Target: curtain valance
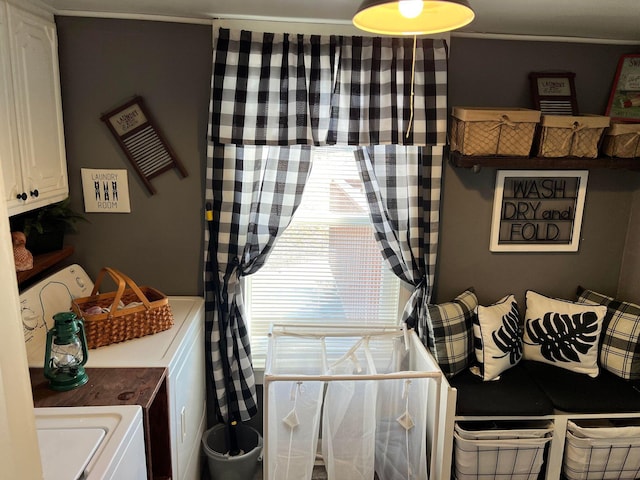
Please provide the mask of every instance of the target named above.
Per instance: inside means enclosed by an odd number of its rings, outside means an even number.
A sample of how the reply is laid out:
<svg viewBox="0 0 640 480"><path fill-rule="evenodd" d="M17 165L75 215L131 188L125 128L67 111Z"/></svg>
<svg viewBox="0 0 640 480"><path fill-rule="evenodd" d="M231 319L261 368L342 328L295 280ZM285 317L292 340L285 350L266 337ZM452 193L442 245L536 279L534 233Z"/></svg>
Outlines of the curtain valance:
<svg viewBox="0 0 640 480"><path fill-rule="evenodd" d="M214 50L211 115L211 142L222 144L253 145L379 145L386 144L428 146L444 145L446 141L446 116L447 54L444 39L409 39L348 36L328 36L261 33L221 29L217 32Z"/></svg>

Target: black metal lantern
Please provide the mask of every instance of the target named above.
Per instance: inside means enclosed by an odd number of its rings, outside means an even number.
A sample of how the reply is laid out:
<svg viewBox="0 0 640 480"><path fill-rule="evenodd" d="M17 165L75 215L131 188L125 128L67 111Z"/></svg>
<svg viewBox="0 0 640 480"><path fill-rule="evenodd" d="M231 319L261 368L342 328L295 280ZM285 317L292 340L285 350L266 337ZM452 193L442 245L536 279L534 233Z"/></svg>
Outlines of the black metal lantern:
<svg viewBox="0 0 640 480"><path fill-rule="evenodd" d="M84 366L88 359L87 345L83 322L72 312L64 312L53 315L54 327L47 332L46 349L44 363L44 375L50 382L50 386L53 390L62 391L71 390L87 383L88 379Z"/></svg>

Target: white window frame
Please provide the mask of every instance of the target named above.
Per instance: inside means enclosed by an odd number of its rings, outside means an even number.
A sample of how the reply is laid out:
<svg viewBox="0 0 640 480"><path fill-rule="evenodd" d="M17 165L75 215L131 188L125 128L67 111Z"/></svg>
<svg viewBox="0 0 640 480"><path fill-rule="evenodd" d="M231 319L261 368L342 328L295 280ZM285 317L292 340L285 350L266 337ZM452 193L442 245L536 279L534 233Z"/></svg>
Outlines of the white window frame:
<svg viewBox="0 0 640 480"><path fill-rule="evenodd" d="M409 285L398 279L399 284L398 291L397 306L396 325L400 324L403 312L406 304L410 297L412 290ZM249 300L252 296L252 275L242 277L242 289L246 300L244 303L247 325L251 336L251 323L252 319L251 310L251 305ZM331 223L338 225L342 223L356 226L359 225L371 225L371 221L368 213L366 217L356 217L347 215L341 216L330 216ZM257 384L263 384L263 376L266 356L255 357L252 353L252 360ZM306 219L296 218L296 222L305 223ZM312 224L318 223L313 221L307 221Z"/></svg>

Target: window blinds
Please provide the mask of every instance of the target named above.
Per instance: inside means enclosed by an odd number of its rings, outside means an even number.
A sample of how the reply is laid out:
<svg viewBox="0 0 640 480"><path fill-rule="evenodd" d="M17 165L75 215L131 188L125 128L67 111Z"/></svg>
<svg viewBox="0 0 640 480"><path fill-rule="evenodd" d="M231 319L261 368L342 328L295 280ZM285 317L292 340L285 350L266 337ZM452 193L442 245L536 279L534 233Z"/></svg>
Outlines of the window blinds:
<svg viewBox="0 0 640 480"><path fill-rule="evenodd" d="M339 325L372 326L397 324L400 281L385 265L374 236L363 186L359 176L351 147L331 147L314 148L311 173L304 192L302 202L288 228L277 242L266 263L258 273L245 277L246 305L251 335L252 356L255 367L262 365L266 356L267 334L272 323L301 323L322 326Z"/></svg>

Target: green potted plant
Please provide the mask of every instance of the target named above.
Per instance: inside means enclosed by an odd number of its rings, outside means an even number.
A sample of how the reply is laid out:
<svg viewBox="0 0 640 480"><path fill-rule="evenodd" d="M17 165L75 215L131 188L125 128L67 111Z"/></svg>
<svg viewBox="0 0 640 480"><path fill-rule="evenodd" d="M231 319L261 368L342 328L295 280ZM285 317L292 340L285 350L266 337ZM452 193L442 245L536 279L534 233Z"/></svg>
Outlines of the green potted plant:
<svg viewBox="0 0 640 480"><path fill-rule="evenodd" d="M77 213L70 208L70 197L64 200L20 215L11 219L12 231L21 231L27 236L27 249L34 255L62 249L65 233L77 231L75 224L79 221L87 221L85 217Z"/></svg>

